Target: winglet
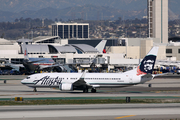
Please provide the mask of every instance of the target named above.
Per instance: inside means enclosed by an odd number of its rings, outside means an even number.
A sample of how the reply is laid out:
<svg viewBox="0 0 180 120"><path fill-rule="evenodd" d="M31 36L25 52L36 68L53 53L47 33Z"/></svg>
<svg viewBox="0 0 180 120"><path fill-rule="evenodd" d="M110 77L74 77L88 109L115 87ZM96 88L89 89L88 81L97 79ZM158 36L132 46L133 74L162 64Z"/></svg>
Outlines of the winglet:
<svg viewBox="0 0 180 120"><path fill-rule="evenodd" d="M81 77L80 78L80 79L84 79L85 77L86 71L84 71Z"/></svg>

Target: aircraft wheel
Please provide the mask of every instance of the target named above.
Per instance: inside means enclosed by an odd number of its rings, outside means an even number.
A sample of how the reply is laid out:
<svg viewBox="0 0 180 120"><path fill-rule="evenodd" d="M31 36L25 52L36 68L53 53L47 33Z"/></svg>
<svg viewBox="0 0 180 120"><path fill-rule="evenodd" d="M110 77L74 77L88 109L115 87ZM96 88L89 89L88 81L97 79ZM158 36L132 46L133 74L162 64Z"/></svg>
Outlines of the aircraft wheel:
<svg viewBox="0 0 180 120"><path fill-rule="evenodd" d="M91 91L92 93L96 93L96 89L94 88L92 88Z"/></svg>
<svg viewBox="0 0 180 120"><path fill-rule="evenodd" d="M38 89L34 88L33 92L37 92L37 90Z"/></svg>
<svg viewBox="0 0 180 120"><path fill-rule="evenodd" d="M86 89L83 89L83 93L88 93L88 88L84 88Z"/></svg>

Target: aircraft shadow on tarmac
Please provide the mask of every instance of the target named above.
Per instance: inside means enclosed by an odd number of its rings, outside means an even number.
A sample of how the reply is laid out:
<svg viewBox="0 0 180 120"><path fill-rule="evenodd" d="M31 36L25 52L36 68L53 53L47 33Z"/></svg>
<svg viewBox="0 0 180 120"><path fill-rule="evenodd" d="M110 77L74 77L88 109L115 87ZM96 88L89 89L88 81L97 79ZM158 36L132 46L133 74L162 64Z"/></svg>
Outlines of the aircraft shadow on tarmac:
<svg viewBox="0 0 180 120"><path fill-rule="evenodd" d="M114 88L110 89L112 88L97 89L97 92L95 93L91 93L91 92L90 88L88 93L82 93L84 92L80 90L78 91L79 90L71 91L61 91L58 89L53 89L52 91L52 87L50 90L49 88L45 89L40 89L42 88L37 89L37 92L33 92L33 89L29 88L31 89L24 89L26 90L20 89L1 89L1 92L6 92L17 93L21 93L25 94L23 93L39 94L37 93L42 94L40 93L54 94L52 93L57 94L65 93L72 94L103 94L101 93L106 94L132 94L130 93L135 94L142 94L157 93L158 95L157 91L160 92L176 91L176 92L180 91L180 87L167 87L169 88L165 87L141 87L135 86L137 87L132 86L134 87L118 88Z"/></svg>
<svg viewBox="0 0 180 120"><path fill-rule="evenodd" d="M13 92L18 92L29 93L33 93L31 94L35 93L33 94L40 93L48 93L46 94L51 93L60 93L58 94L64 93L77 94L87 94L92 92L84 93L81 91L47 91L49 90L43 91L45 90L41 91L43 90L38 90L37 92L29 91L15 91ZM97 93L92 93L94 94L99 93L101 92L95 92Z"/></svg>

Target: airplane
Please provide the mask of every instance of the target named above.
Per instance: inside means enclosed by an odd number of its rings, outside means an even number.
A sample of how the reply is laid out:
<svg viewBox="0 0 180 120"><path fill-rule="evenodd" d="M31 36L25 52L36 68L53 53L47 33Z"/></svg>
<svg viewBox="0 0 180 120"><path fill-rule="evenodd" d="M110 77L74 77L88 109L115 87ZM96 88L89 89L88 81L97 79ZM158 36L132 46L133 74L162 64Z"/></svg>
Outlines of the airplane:
<svg viewBox="0 0 180 120"><path fill-rule="evenodd" d="M7 67L7 68L11 69L18 71L19 71L20 66L21 67L25 67L21 64L14 64L9 62L9 60L4 59L0 59L0 65L3 66ZM6 68L5 68L5 69L6 69Z"/></svg>
<svg viewBox="0 0 180 120"><path fill-rule="evenodd" d="M25 68L31 73L32 73L37 70L38 71L45 69L47 69L52 70L50 69L56 68L56 71L61 72L66 72L67 70L64 65L64 64L53 64L55 63L53 59L49 58L29 58L28 55L26 44L24 40L23 39L24 54L24 58L23 62L22 62ZM100 53L102 53L104 48L107 41L108 40L103 40L94 48ZM74 63L68 63L70 64L66 64L67 65L72 68L73 68ZM80 64L92 64L93 61L89 62L91 63L82 63L84 62L77 63ZM76 62L75 65L77 65L77 64Z"/></svg>
<svg viewBox="0 0 180 120"><path fill-rule="evenodd" d="M4 60L3 62L5 63L0 65L3 65L9 67L14 70L20 71L21 68L26 68L27 72L32 73L36 70L42 70L46 68L50 68L48 67L51 66L55 63L51 58L31 58L27 59L23 59L22 61L11 61L11 62L10 64L9 60ZM2 61L1 59L0 61Z"/></svg>
<svg viewBox="0 0 180 120"><path fill-rule="evenodd" d="M62 66L58 64L55 64L54 60L50 58L29 58L27 49L25 41L23 41L24 51L24 60L22 62L23 66L29 71L27 72L34 73L34 71L38 71L42 70L47 69L51 70L56 67L58 71L58 68L60 72L65 71L65 68Z"/></svg>
<svg viewBox="0 0 180 120"><path fill-rule="evenodd" d="M96 92L96 88L108 88L121 87L125 87L140 84L142 84L148 81L153 79L156 75L152 74L156 59L156 58L158 51L159 46L154 46L145 57L138 66L137 68L123 73L85 73L87 72L79 73L46 73L34 74L29 76L21 81L22 84L33 88L34 88L35 93L37 91L36 88L40 87L54 88L58 88L62 91L64 91L83 90L84 93L87 93L89 88L90 90L91 88L91 92L94 93Z"/></svg>

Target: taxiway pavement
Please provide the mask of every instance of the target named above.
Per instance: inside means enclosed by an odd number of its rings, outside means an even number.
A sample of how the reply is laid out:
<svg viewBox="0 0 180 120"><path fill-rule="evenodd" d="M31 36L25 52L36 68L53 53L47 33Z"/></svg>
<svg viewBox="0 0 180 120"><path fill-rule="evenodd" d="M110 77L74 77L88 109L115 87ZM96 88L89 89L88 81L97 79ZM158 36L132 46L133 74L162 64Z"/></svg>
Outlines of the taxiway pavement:
<svg viewBox="0 0 180 120"><path fill-rule="evenodd" d="M58 119L65 120L115 120L113 119L140 120L144 119L153 120L161 120L180 119L180 104L176 103L166 104L134 104L129 103L125 104L112 104L80 105L48 105L26 106L0 106L0 120L19 120L23 119L29 120L33 120L37 119L42 120L60 120ZM3 80L7 78L4 75L0 82L0 100L7 99L13 99L16 97L22 97L25 99L39 99L43 98L47 99L48 98L53 99L57 98L58 99L78 99L76 98L85 99L91 99L96 98L94 99L108 98L121 99L127 97L127 96L132 98L141 99L180 99L180 76L170 78L168 77L155 79L144 84L141 84L134 86L123 88L117 88L109 89L111 88L102 89L98 89L96 93L84 93L81 91L71 91L73 92L65 91L61 91L57 89L41 88L37 88L38 92L33 92L33 89L26 86L22 85L20 81L21 77L26 77L24 76L17 77L15 76L9 76L12 78L16 78L15 80L7 80L5 84ZM151 83L151 87L147 86Z"/></svg>
<svg viewBox="0 0 180 120"><path fill-rule="evenodd" d="M58 120L56 119L65 120L108 120L119 119L140 120L144 119L153 120L165 120L176 119L180 119L180 104L175 103L173 104L110 104L102 105L104 104L76 105L49 105L29 106L2 106L0 109L0 119L11 120L22 120L26 119L28 120L32 120L36 119L41 120Z"/></svg>

